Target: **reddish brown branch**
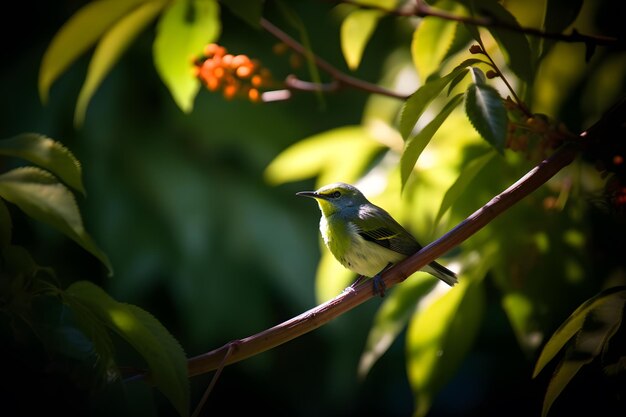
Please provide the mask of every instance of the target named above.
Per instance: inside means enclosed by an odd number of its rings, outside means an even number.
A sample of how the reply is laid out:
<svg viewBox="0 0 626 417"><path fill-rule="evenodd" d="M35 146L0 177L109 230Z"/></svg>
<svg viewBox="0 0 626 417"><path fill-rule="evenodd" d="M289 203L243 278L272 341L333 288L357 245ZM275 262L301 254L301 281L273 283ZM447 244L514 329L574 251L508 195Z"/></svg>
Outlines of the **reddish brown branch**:
<svg viewBox="0 0 626 417"><path fill-rule="evenodd" d="M399 283L431 261L441 256L477 232L500 214L542 185L563 168L572 162L578 151L574 145L567 145L543 161L513 185L490 201L445 235L389 270L382 277L387 288ZM222 362L226 364L237 362L270 349L318 328L328 322L373 297L371 282L367 281L353 288L349 289L335 298L300 315L255 335L225 345L210 352L191 358L188 363L190 376L202 374L218 368Z"/></svg>
<svg viewBox="0 0 626 417"><path fill-rule="evenodd" d="M307 51L305 47L276 26L264 18L261 18L261 27L285 44L294 51L305 56L310 55L318 68L330 75L335 82L331 84L334 91L344 87L349 87L376 94L397 98L403 100L408 99L407 95L401 94L372 83L350 76L339 70L323 59L318 56ZM302 85L293 83L288 86L292 89L299 89ZM326 85L320 85L315 89L318 91L327 89ZM303 91L311 91L311 83L307 83L306 87Z"/></svg>

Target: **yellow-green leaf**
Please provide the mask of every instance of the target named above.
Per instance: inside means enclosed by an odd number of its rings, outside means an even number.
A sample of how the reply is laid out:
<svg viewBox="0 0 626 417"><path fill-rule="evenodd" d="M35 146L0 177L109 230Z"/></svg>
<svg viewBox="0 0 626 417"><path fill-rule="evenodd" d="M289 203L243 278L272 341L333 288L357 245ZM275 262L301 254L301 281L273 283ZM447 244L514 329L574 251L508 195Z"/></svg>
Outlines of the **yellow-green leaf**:
<svg viewBox="0 0 626 417"><path fill-rule="evenodd" d="M101 0L91 2L85 5L66 22L53 38L43 57L39 75L39 93L43 102L47 101L50 88L53 82L78 58L96 43L101 36L123 16L137 6L148 0Z"/></svg>
<svg viewBox="0 0 626 417"><path fill-rule="evenodd" d="M443 198L438 212L433 223L437 225L448 209L452 206L459 196L467 190L470 183L474 178L495 155L491 150L479 156L472 160L462 167L461 171L457 179L446 192Z"/></svg>
<svg viewBox="0 0 626 417"><path fill-rule="evenodd" d="M458 285L448 290L444 295L432 302L426 309L418 311L409 324L407 332L407 370L410 384L416 398L415 416L420 417L426 415L436 395L455 372L471 346L480 326L485 303L484 289L479 280L461 279Z"/></svg>
<svg viewBox="0 0 626 417"><path fill-rule="evenodd" d="M453 21L431 16L426 16L420 23L414 32L411 45L411 50L413 61L422 82L423 84L430 75L437 71L446 55L454 39L458 23ZM437 2L436 7L447 11L456 16L465 16L465 8L457 2L449 1Z"/></svg>
<svg viewBox="0 0 626 417"><path fill-rule="evenodd" d="M25 167L15 169L0 175L0 196L16 205L27 214L35 219L48 224L65 234L99 259L108 269L111 275L113 270L106 254L98 247L89 234L85 231L77 204L72 193L49 172L33 167Z"/></svg>
<svg viewBox="0 0 626 417"><path fill-rule="evenodd" d="M365 348L360 360L358 372L361 377L365 376L374 364L387 350L405 327L414 311L419 300L431 290L438 282L424 272L413 276L394 288L392 292L386 296L375 317L374 322L369 332Z"/></svg>
<svg viewBox="0 0 626 417"><path fill-rule="evenodd" d="M383 145L372 137L366 128L360 126L345 126L321 133L302 140L288 148L278 155L265 170L265 179L272 184L277 184L309 178L319 175L318 182L322 183L339 181L352 182L358 178L375 153L382 149ZM346 155L350 155L350 159L346 159Z"/></svg>
<svg viewBox="0 0 626 417"><path fill-rule="evenodd" d="M167 0L155 0L140 5L122 18L106 32L98 44L90 63L85 81L79 95L74 120L76 125L82 125L88 104L95 91L129 45L150 22L154 19L167 3Z"/></svg>
<svg viewBox="0 0 626 417"><path fill-rule="evenodd" d="M173 405L181 416L187 416L189 408L189 389L186 356L182 348L178 342L156 318L146 311L134 305L119 302L115 300L99 287L87 281L78 281L67 288L64 294L65 301L71 306L79 306L78 311L85 309L89 311L132 346L145 360L149 366L151 380Z"/></svg>
<svg viewBox="0 0 626 417"><path fill-rule="evenodd" d="M177 1L167 8L160 18L157 29L157 35L153 47L155 65L159 75L171 93L176 103L183 111L188 112L192 111L194 99L201 86L193 73L193 59L201 53L204 45L213 42L218 38L221 31L221 25L219 17L219 6L216 0L190 0L188 1Z"/></svg>
<svg viewBox="0 0 626 417"><path fill-rule="evenodd" d="M357 9L350 13L342 22L340 34L342 52L349 68L353 70L357 69L360 63L365 48L376 27L379 19L384 15L382 11L377 10Z"/></svg>
<svg viewBox="0 0 626 417"><path fill-rule="evenodd" d="M400 162L402 189L405 186L420 155L442 124L462 100L463 96L461 93L452 98L436 116L419 132L407 140L404 147Z"/></svg>
<svg viewBox="0 0 626 417"><path fill-rule="evenodd" d="M42 135L31 133L26 133L0 141L0 154L23 158L44 168L50 171L56 175L68 185L78 190L84 194L85 192L82 181L82 170L79 162L71 152L60 143Z"/></svg>

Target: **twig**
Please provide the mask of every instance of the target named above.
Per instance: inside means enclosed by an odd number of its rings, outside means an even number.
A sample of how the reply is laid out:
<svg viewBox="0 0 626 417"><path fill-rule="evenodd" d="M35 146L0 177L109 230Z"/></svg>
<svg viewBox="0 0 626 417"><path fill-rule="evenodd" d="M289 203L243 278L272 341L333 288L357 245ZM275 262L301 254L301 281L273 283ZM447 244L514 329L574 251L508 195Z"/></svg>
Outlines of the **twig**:
<svg viewBox="0 0 626 417"><path fill-rule="evenodd" d="M393 91L372 83L350 76L339 70L329 63L315 54L310 54L318 68L326 72L334 79L337 84L333 91L345 87L350 87L368 92L405 100L408 96ZM261 18L260 25L268 32L295 51L301 54L305 55L309 52L302 45L276 26L264 18ZM290 88L297 89L302 85L293 84ZM317 88L322 90L322 87ZM304 91L311 91L309 89Z"/></svg>
<svg viewBox="0 0 626 417"><path fill-rule="evenodd" d="M575 28L568 34L557 32L548 32L535 28L513 25L495 18L489 17L482 17L460 16L438 9L434 8L422 1L416 1L410 6L392 10L371 4L363 4L354 0L329 0L335 3L341 3L350 4L365 9L380 10L397 16L412 17L434 17L466 24L488 28L498 28L522 33L528 35L570 43L584 43L588 45L609 46L624 46L624 41L618 38L598 35L593 35L581 34Z"/></svg>

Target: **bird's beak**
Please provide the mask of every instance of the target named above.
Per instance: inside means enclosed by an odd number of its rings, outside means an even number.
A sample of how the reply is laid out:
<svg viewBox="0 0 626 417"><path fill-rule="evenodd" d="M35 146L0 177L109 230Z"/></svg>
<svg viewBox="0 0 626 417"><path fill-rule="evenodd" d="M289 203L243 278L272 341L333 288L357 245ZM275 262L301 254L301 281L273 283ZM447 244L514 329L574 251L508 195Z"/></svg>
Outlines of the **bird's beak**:
<svg viewBox="0 0 626 417"><path fill-rule="evenodd" d="M297 192L295 195L308 197L316 199L318 198L322 198L325 197L321 195L314 191L300 191L302 192Z"/></svg>

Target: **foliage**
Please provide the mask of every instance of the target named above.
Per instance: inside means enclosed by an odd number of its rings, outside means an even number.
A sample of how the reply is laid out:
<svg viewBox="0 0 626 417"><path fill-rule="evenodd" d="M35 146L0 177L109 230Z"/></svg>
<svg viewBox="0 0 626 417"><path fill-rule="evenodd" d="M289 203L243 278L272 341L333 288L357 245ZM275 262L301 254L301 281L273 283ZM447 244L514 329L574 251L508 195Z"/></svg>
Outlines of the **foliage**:
<svg viewBox="0 0 626 417"><path fill-rule="evenodd" d="M205 351L293 316L314 300L303 276L316 267L315 301L331 300L355 278L322 249L319 259L314 234L318 213L290 200L292 191L336 181L351 182L428 243L474 212L564 144L583 141L578 134L596 123L624 91L625 52L603 47L611 30L619 31L619 22L606 29L592 21L612 12L610 3L548 0L537 3L459 0L424 2L365 0L332 3L246 0L102 0L87 3L62 24L41 55L38 90L42 102L60 106L52 85L67 91L66 76L80 86L74 110L74 127L85 133L74 145L87 156L88 187L83 186L81 165L65 145L30 132L0 141L0 154L11 159L22 158L38 166L18 166L0 174L0 235L3 327L17 340L26 327L52 352L97 370L93 390L119 383L124 366L149 369L152 381L179 415L187 415L199 392L188 386L184 352ZM357 317L347 315L295 354L302 370L294 376L294 356L285 363L275 356L248 362L264 376L249 378L249 369L218 381L215 404L245 407L226 400L241 379L258 395L243 412L278 401L271 385L291 409L338 415L346 402L355 416L373 404L390 416L403 398L394 386L405 386L411 404L401 410L415 415L490 414L488 395L475 388L488 379L494 388L512 368L542 395L543 407L514 393L520 378L493 391L514 415L565 415L587 403L605 403L609 412L623 405L623 398L610 396L623 378L623 258L608 242L623 235L623 207L626 200L623 146L611 129L600 145L590 144L572 165L440 260L460 274L460 285L448 290L420 271ZM13 206L70 238L116 275L101 283L62 266L63 255L42 257L59 264L44 268L35 262L43 252L15 244ZM96 188L87 211L107 254L86 231L73 191L84 192ZM597 399L583 377L597 369L610 389ZM262 55L272 41L267 32L280 39L274 50L294 49L287 67L284 56ZM376 393L358 406L355 373ZM509 336L508 350L484 339L493 334ZM298 399L312 387L323 393L315 404ZM319 114L313 116L304 91L317 93ZM540 379L563 350L551 380ZM147 87L127 90L139 72ZM297 34L292 38L268 25L270 21ZM54 246L35 234L30 245ZM333 18L333 34L319 16ZM305 370L329 375L309 379ZM165 314L150 313L137 305L146 305ZM357 98L341 91L356 88ZM72 72L75 67L86 68L85 75ZM483 351L498 354L486 361ZM391 377L397 385L378 383ZM361 81L378 77L377 85ZM403 360L405 372L393 365ZM144 66L148 54L154 66Z"/></svg>

